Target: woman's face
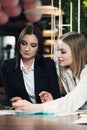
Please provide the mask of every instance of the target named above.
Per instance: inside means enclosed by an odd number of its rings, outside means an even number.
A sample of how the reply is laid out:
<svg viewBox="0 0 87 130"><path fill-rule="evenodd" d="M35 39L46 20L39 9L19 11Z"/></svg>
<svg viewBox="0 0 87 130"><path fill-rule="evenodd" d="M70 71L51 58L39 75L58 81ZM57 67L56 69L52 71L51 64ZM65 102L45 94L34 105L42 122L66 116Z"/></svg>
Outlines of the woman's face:
<svg viewBox="0 0 87 130"><path fill-rule="evenodd" d="M33 34L29 35L30 34L26 34L23 38L23 39L20 45L20 53L23 59L28 59L29 60L30 59L34 59L37 53L38 49L38 41L37 37Z"/></svg>
<svg viewBox="0 0 87 130"><path fill-rule="evenodd" d="M65 67L68 66L72 67L73 60L72 59L72 55L70 47L66 44L64 42L60 41L61 43L58 44L58 60L61 67Z"/></svg>

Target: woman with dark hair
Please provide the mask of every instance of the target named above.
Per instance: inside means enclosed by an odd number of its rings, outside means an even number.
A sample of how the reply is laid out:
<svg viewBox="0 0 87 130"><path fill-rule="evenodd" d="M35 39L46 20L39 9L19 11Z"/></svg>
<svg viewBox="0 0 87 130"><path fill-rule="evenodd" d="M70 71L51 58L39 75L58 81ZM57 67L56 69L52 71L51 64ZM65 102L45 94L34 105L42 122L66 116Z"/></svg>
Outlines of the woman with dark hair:
<svg viewBox="0 0 87 130"><path fill-rule="evenodd" d="M58 84L58 79L55 65L54 61L49 58L45 58L43 57L44 47L44 41L42 35L42 33L39 27L35 25L27 25L22 31L19 36L16 48L16 55L14 59L5 60L3 63L2 68L3 85L4 85L6 93L7 98L9 102L10 103L15 102L19 100L24 99L33 103L37 103L46 102L57 98L60 97L60 92Z"/></svg>

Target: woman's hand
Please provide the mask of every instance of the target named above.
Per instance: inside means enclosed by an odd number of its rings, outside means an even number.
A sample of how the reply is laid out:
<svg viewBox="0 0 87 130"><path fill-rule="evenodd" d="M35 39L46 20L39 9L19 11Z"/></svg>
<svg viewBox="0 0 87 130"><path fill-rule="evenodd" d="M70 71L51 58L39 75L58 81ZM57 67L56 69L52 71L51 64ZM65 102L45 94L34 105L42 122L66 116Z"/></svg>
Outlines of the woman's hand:
<svg viewBox="0 0 87 130"><path fill-rule="evenodd" d="M22 98L20 97L14 97L10 100L12 105L13 102L17 102L18 100L22 100Z"/></svg>
<svg viewBox="0 0 87 130"><path fill-rule="evenodd" d="M13 106L14 106L16 112L19 113L29 113L29 114L33 113L42 112L42 105L40 104L33 104L26 100L18 100L17 102L13 102L12 105Z"/></svg>
<svg viewBox="0 0 87 130"><path fill-rule="evenodd" d="M42 103L46 102L54 100L53 99L53 98L52 94L46 91L41 91L43 92L39 93L40 98L42 102Z"/></svg>

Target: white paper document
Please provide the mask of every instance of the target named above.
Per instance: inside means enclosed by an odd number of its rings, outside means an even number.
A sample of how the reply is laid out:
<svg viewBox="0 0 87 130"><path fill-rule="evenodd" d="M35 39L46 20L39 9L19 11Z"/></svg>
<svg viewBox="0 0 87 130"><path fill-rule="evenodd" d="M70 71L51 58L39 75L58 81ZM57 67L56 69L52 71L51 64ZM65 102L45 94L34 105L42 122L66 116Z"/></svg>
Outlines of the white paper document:
<svg viewBox="0 0 87 130"><path fill-rule="evenodd" d="M0 115L8 115L15 114L15 110L0 110Z"/></svg>
<svg viewBox="0 0 87 130"><path fill-rule="evenodd" d="M87 117L82 117L78 119L73 122L75 124L86 124L87 126Z"/></svg>
<svg viewBox="0 0 87 130"><path fill-rule="evenodd" d="M81 114L78 116L82 117L86 117L87 119L87 114Z"/></svg>

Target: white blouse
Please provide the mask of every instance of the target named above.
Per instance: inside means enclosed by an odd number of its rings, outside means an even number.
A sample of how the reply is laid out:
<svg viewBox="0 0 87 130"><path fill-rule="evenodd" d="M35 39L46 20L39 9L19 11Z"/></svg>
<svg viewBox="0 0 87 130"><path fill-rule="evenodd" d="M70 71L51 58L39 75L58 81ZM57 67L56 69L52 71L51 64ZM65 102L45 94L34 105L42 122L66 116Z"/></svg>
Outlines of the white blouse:
<svg viewBox="0 0 87 130"><path fill-rule="evenodd" d="M22 63L20 65L23 75L24 82L25 86L25 88L29 96L29 97L33 103L36 103L35 93L35 89L34 85L35 87L34 80L34 60L30 68L28 69L25 68L23 63L22 58L20 63Z"/></svg>
<svg viewBox="0 0 87 130"><path fill-rule="evenodd" d="M75 78L76 82L74 81L72 73L70 69L67 69L67 71L63 72L63 77L62 82L64 87L67 94L65 96L55 100L47 102L43 104L43 111L45 112L49 112L50 114L50 112L62 114L63 113L67 113L74 112L81 108L86 109L87 109L87 102L86 104L87 98L87 66L86 64L83 70L82 70L80 75L80 79L79 80L76 76Z"/></svg>

